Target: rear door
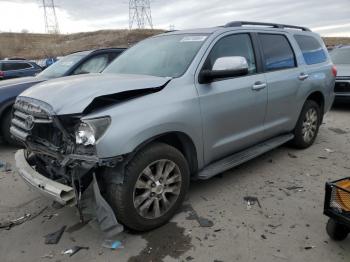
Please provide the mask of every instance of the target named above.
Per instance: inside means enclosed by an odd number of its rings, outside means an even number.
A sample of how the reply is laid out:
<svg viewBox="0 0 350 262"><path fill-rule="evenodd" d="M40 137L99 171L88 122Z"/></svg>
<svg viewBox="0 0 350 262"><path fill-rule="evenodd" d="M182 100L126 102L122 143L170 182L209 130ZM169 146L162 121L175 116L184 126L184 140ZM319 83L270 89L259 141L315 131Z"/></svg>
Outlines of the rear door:
<svg viewBox="0 0 350 262"><path fill-rule="evenodd" d="M200 70L211 69L215 61L221 57L238 56L242 56L247 59L249 67L249 74L244 76L216 80L209 84L199 84L197 79L197 86L202 114L203 121L204 155L206 164L231 154L256 143L261 140L263 131L263 126L267 101L267 89L263 87L266 84L264 74L259 72L258 61L258 57L254 49L254 44L252 35L248 33L238 33L224 36L217 40L213 45ZM253 86L260 86L258 89Z"/></svg>
<svg viewBox="0 0 350 262"><path fill-rule="evenodd" d="M268 102L265 123L265 133L266 139L282 133L289 132L294 128L294 116L298 107L296 103L297 93L301 85L302 81L300 77L302 73L302 69L298 66L295 53L287 36L282 33L259 33L258 37L260 41L263 60L263 65L267 82Z"/></svg>

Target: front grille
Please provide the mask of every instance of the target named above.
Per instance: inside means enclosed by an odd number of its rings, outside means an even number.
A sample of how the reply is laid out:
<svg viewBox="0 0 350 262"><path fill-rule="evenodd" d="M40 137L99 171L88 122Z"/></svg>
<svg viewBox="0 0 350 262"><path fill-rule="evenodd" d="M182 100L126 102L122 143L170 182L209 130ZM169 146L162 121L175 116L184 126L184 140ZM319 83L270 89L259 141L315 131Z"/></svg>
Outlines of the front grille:
<svg viewBox="0 0 350 262"><path fill-rule="evenodd" d="M350 82L336 82L335 85L334 92L337 93L350 93Z"/></svg>
<svg viewBox="0 0 350 262"><path fill-rule="evenodd" d="M46 105L42 105L41 101L30 101L18 99L14 106L13 116L10 130L13 136L21 141L26 142L29 136L35 140L48 142L59 147L61 139L61 132L54 126L52 118L50 115L49 110L45 109Z"/></svg>

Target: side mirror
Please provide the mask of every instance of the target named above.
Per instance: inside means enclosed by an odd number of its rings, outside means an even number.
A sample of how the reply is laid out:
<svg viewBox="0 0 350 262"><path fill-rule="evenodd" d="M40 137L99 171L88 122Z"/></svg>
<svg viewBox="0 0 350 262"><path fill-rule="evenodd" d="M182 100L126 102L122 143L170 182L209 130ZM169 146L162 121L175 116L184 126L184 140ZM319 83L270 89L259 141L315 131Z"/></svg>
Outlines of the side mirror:
<svg viewBox="0 0 350 262"><path fill-rule="evenodd" d="M199 82L202 83L209 83L213 81L215 79L226 78L238 76L242 76L248 74L249 70L248 63L245 57L237 56L232 56L230 57L222 57L217 59L214 64L212 70L202 70L200 73L199 78Z"/></svg>

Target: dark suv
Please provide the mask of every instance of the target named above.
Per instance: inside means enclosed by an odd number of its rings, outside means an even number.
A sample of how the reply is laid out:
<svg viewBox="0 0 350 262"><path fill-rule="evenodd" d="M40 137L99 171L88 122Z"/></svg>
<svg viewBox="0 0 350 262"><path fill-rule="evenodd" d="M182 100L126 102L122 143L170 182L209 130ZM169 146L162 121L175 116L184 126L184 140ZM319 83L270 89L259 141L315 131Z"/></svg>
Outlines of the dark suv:
<svg viewBox="0 0 350 262"><path fill-rule="evenodd" d="M34 62L29 61L17 60L4 60L0 61L0 80L10 79L15 78L30 76L34 76L42 71L42 68Z"/></svg>
<svg viewBox="0 0 350 262"><path fill-rule="evenodd" d="M0 82L0 133L8 143L14 144L16 142L12 139L9 131L12 107L17 96L25 90L36 84L52 79L66 76L90 73L99 73L126 49L123 48L110 48L106 49L103 49L77 52L64 57L34 77L26 77L8 80Z"/></svg>

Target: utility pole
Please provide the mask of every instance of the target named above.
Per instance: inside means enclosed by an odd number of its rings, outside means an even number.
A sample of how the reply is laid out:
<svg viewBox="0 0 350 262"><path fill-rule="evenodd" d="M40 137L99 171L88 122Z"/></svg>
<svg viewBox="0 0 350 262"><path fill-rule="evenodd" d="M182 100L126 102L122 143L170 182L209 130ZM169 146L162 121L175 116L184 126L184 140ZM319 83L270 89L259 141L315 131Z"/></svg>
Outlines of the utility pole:
<svg viewBox="0 0 350 262"><path fill-rule="evenodd" d="M151 27L149 28L153 29L152 16L151 11L150 0L129 0L129 29L131 29L135 26L139 29L144 29L147 27Z"/></svg>
<svg viewBox="0 0 350 262"><path fill-rule="evenodd" d="M43 7L44 11L45 29L46 33L51 34L58 34L60 33L58 21L56 11L56 7L54 0L42 0Z"/></svg>

